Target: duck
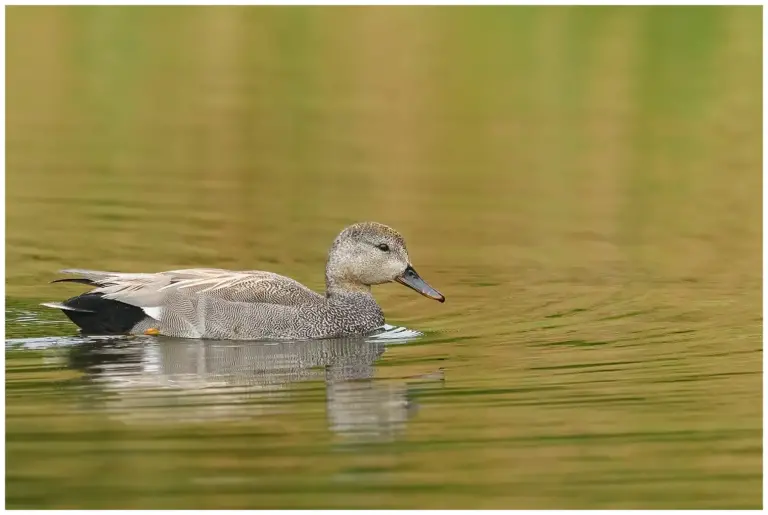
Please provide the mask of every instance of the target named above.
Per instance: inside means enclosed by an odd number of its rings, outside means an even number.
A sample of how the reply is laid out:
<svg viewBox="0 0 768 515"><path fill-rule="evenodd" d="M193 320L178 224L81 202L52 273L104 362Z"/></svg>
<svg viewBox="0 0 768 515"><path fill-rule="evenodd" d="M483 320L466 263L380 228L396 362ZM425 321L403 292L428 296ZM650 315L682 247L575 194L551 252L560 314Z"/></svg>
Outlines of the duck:
<svg viewBox="0 0 768 515"><path fill-rule="evenodd" d="M426 297L444 303L445 297L421 278L412 265L403 237L393 229L378 222L360 222L344 228L334 240L328 252L325 270L325 295L320 294L289 277L266 271L238 271L210 268L183 269L152 273L128 273L66 268L60 272L79 277L58 279L52 283L77 283L95 287L89 291L61 302L46 302L44 306L59 309L86 335L159 335L182 338L222 340L322 339L370 334L384 325L384 313L371 293L371 286L394 282L407 286Z"/></svg>

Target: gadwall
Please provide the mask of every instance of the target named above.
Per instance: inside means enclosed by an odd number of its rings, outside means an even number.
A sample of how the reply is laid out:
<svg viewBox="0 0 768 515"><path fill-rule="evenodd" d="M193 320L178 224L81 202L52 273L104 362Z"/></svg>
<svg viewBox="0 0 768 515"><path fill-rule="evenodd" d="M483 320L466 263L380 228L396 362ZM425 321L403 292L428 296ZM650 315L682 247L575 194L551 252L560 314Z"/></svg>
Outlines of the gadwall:
<svg viewBox="0 0 768 515"><path fill-rule="evenodd" d="M403 238L387 225L366 221L347 227L337 236L329 250L325 273L326 291L324 297L289 277L263 271L233 271L218 269L191 269L152 273L123 273L73 269L61 272L76 274L81 277L53 281L81 283L96 287L89 292L69 299L62 303L46 303L42 305L60 309L86 334L160 334L174 337L216 339L311 339L367 334L385 324L383 313L372 295L370 286L396 281L428 297L444 303L444 296L421 279L411 265Z"/></svg>

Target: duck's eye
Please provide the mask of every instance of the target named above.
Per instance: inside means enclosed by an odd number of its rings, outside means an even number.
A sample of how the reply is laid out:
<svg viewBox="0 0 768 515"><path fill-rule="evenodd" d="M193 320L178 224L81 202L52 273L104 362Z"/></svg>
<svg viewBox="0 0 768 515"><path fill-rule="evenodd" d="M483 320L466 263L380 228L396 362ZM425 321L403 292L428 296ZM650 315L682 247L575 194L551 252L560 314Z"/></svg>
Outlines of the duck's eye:
<svg viewBox="0 0 768 515"><path fill-rule="evenodd" d="M381 250L381 251L388 252L390 249L388 245L384 243L382 243L377 245L377 248Z"/></svg>

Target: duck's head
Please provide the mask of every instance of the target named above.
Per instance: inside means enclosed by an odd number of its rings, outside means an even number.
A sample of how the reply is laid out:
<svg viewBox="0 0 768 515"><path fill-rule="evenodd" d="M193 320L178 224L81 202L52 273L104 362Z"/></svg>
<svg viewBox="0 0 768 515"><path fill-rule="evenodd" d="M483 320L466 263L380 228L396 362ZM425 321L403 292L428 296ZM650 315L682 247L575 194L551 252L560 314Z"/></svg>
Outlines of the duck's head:
<svg viewBox="0 0 768 515"><path fill-rule="evenodd" d="M337 286L349 289L369 288L370 286L395 281L405 285L427 297L444 302L444 296L424 281L412 267L404 241L401 235L388 226L373 222L365 222L352 225L344 229L336 238L329 252L326 274L327 288Z"/></svg>

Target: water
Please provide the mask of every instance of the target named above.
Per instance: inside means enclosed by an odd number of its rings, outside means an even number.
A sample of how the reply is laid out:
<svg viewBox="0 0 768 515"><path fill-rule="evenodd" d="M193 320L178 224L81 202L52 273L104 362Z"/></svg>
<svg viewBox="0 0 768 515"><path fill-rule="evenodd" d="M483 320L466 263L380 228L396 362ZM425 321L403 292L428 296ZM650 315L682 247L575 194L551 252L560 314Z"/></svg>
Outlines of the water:
<svg viewBox="0 0 768 515"><path fill-rule="evenodd" d="M758 8L264 9L9 8L7 20L6 335L6 505L16 508L754 508L762 506L762 454L760 18ZM392 327L373 338L309 342L215 342L152 338L82 338L61 313L38 306L83 291L76 285L49 284L64 267L147 271L200 266L275 271L322 291L325 252L339 229L358 220L380 220L404 233L415 268L448 299L440 305L394 283L373 289Z"/></svg>

